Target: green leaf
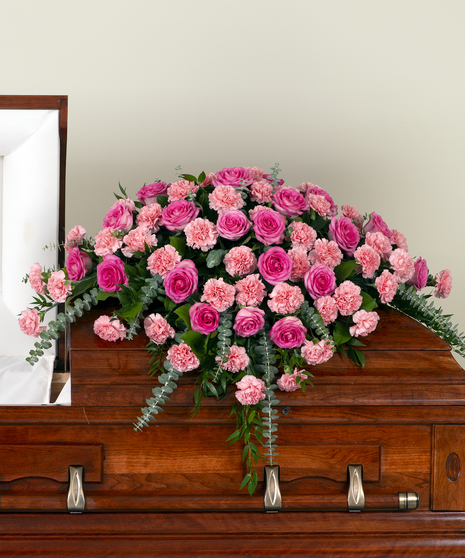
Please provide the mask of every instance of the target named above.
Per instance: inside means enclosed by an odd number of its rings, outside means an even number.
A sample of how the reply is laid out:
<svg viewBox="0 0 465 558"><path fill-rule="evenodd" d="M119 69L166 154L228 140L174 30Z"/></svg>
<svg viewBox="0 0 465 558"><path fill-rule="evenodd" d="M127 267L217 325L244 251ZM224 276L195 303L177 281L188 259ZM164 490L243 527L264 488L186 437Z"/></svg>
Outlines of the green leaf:
<svg viewBox="0 0 465 558"><path fill-rule="evenodd" d="M124 311L118 313L121 318L123 318L129 322L134 322L134 321L136 317L142 310L142 303L140 303Z"/></svg>
<svg viewBox="0 0 465 558"><path fill-rule="evenodd" d="M248 484L248 491L250 496L252 496L255 490L256 486L251 480Z"/></svg>
<svg viewBox="0 0 465 558"><path fill-rule="evenodd" d="M197 183L200 184L204 181L206 177L206 173L204 172L202 172L199 176L197 180Z"/></svg>
<svg viewBox="0 0 465 558"><path fill-rule="evenodd" d="M352 260L345 261L338 265L334 270L335 275L338 282L341 283L353 274L354 270L357 265L356 261L354 259Z"/></svg>
<svg viewBox="0 0 465 558"><path fill-rule="evenodd" d="M189 329L191 328L189 311L190 307L189 305L183 305L175 310L174 312L184 323Z"/></svg>
<svg viewBox="0 0 465 558"><path fill-rule="evenodd" d="M204 335L194 331L188 330L180 336L185 343L190 346L195 355L201 360L203 359L205 355L202 350L204 342Z"/></svg>
<svg viewBox="0 0 465 558"><path fill-rule="evenodd" d="M170 237L170 243L177 251L181 256L182 257L184 257L186 242L185 238L179 237L172 237L174 236Z"/></svg>
<svg viewBox="0 0 465 558"><path fill-rule="evenodd" d="M342 322L337 322L334 328L333 335L334 341L336 345L340 345L345 343L350 340L352 336L350 334L349 329L349 325Z"/></svg>
<svg viewBox="0 0 465 558"><path fill-rule="evenodd" d="M164 306L166 311L168 312L176 308L177 304L173 301L167 297L165 297L164 302Z"/></svg>
<svg viewBox="0 0 465 558"><path fill-rule="evenodd" d="M168 197L163 195L158 195L157 198L157 203L159 203L161 207L164 207L168 205Z"/></svg>
<svg viewBox="0 0 465 558"><path fill-rule="evenodd" d="M97 301L104 301L108 299L109 298L117 298L117 297L116 293L112 292L106 292L100 291L96 297Z"/></svg>
<svg viewBox="0 0 465 558"><path fill-rule="evenodd" d="M249 472L244 478L240 486L240 490L242 490L251 479L251 476Z"/></svg>
<svg viewBox="0 0 465 558"><path fill-rule="evenodd" d="M197 178L194 176L190 174L183 174L179 176L185 180L192 182L197 182Z"/></svg>
<svg viewBox="0 0 465 558"><path fill-rule="evenodd" d="M217 266L220 264L227 252L228 251L220 249L218 250L214 250L210 251L207 257L206 263L208 268L212 268Z"/></svg>
<svg viewBox="0 0 465 558"><path fill-rule="evenodd" d="M363 291L361 291L361 295L363 299L362 305L361 305L360 309L362 309L368 312L370 312L374 310L374 309L378 307L376 300L367 293Z"/></svg>

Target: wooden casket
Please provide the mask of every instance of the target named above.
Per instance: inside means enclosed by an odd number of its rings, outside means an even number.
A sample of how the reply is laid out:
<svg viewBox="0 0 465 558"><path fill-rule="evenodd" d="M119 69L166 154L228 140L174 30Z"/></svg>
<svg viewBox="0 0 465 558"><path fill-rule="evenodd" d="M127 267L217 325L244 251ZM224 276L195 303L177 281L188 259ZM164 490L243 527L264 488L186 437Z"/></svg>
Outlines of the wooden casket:
<svg viewBox="0 0 465 558"><path fill-rule="evenodd" d="M362 369L340 355L311 370L315 377L314 386L303 392L279 393L278 448L279 482L282 504L278 513L267 513L264 506L263 464L258 466L260 481L253 497L239 487L244 474L241 444L225 445L236 423L229 415L234 396L232 389L223 400L205 399L199 413L192 419L195 374L186 374L155 424L141 432L133 431L133 423L157 379L149 376L145 336L117 343L104 342L92 333L92 323L101 313L97 307L72 325L70 347L73 404L69 407L0 407L0 556L284 556L465 556L465 464L465 373L452 357L448 345L420 324L394 310L382 309L378 329L366 339L366 366Z"/></svg>

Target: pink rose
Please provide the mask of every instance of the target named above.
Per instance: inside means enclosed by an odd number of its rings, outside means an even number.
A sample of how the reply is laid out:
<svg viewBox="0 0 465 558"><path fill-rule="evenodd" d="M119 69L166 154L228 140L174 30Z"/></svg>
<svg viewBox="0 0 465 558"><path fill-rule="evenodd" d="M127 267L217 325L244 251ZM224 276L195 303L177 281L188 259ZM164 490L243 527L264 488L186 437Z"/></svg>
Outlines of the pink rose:
<svg viewBox="0 0 465 558"><path fill-rule="evenodd" d="M47 328L44 326L40 326L40 318L37 309L27 309L22 312L18 322L21 331L25 334L33 337L38 338L41 332L42 332Z"/></svg>
<svg viewBox="0 0 465 558"><path fill-rule="evenodd" d="M167 352L167 359L172 365L175 370L182 373L196 369L200 365L200 361L192 351L191 347L184 343L177 345L173 345Z"/></svg>
<svg viewBox="0 0 465 558"><path fill-rule="evenodd" d="M185 301L198 289L198 272L193 260L185 259L180 262L177 266L166 274L163 283L166 295L177 304Z"/></svg>
<svg viewBox="0 0 465 558"><path fill-rule="evenodd" d="M315 300L325 296L332 295L336 287L336 278L334 272L324 264L314 264L304 276L304 284L311 297Z"/></svg>
<svg viewBox="0 0 465 558"><path fill-rule="evenodd" d="M29 274L29 282L32 288L36 293L41 294L45 294L45 283L42 278L42 268L40 264L36 262L30 269Z"/></svg>
<svg viewBox="0 0 465 558"><path fill-rule="evenodd" d="M216 279L212 278L205 283L203 294L201 298L201 302L206 302L209 304L219 312L223 312L233 305L235 297L235 286L225 283L223 278Z"/></svg>
<svg viewBox="0 0 465 558"><path fill-rule="evenodd" d="M297 317L287 316L277 321L271 329L269 334L271 341L279 347L286 349L300 347L305 341L307 330L302 323Z"/></svg>
<svg viewBox="0 0 465 558"><path fill-rule="evenodd" d="M333 349L332 344L327 341L324 339L315 344L307 339L301 349L302 357L306 360L307 364L311 365L315 365L322 364L330 359L333 355Z"/></svg>
<svg viewBox="0 0 465 558"><path fill-rule="evenodd" d="M71 281L78 281L85 276L92 266L92 261L90 257L85 253L81 251L77 247L70 250L67 257L66 262L66 266L68 277Z"/></svg>
<svg viewBox="0 0 465 558"><path fill-rule="evenodd" d="M214 173L207 173L205 179L201 184L201 186L204 187L212 184L214 179L216 178L216 174Z"/></svg>
<svg viewBox="0 0 465 558"><path fill-rule="evenodd" d="M233 328L238 336L245 337L249 337L254 335L264 327L264 318L265 312L259 308L249 307L241 308L236 315L235 321Z"/></svg>
<svg viewBox="0 0 465 558"><path fill-rule="evenodd" d="M238 275L242 277L251 273L257 268L257 260L251 249L247 246L238 246L231 249L225 256L223 260L227 273L233 276Z"/></svg>
<svg viewBox="0 0 465 558"><path fill-rule="evenodd" d="M266 245L279 244L283 242L284 238L284 231L286 227L286 218L279 213L271 209L267 208L260 211L255 212L252 217L254 224L254 231L257 239Z"/></svg>
<svg viewBox="0 0 465 558"><path fill-rule="evenodd" d="M105 255L101 263L97 265L97 283L102 290L106 292L113 292L121 290L120 285L128 286L128 277L124 269L124 263L120 258L114 255Z"/></svg>
<svg viewBox="0 0 465 558"><path fill-rule="evenodd" d="M263 278L272 285L276 285L279 282L284 282L290 278L293 266L293 261L285 251L285 250L279 247L272 247L258 257L258 268Z"/></svg>
<svg viewBox="0 0 465 558"><path fill-rule="evenodd" d="M435 297L444 299L448 297L451 291L452 287L452 279L450 270L446 269L437 274L435 278L436 282L434 294Z"/></svg>
<svg viewBox="0 0 465 558"><path fill-rule="evenodd" d="M362 231L366 234L369 232L380 232L384 234L390 241L392 238L392 232L388 227L383 218L374 212L370 216L369 221L365 224Z"/></svg>
<svg viewBox="0 0 465 558"><path fill-rule="evenodd" d="M216 226L219 236L231 240L237 240L247 234L251 227L252 223L241 210L228 210L227 211L223 211L219 214Z"/></svg>
<svg viewBox="0 0 465 558"><path fill-rule="evenodd" d="M300 215L309 208L309 204L302 195L296 190L292 188L281 188L273 196L274 199L273 204L279 212L289 217L294 218Z"/></svg>
<svg viewBox="0 0 465 558"><path fill-rule="evenodd" d="M299 370L296 368L294 368L294 372L292 374L284 373L277 381L278 388L282 391L293 392L300 388L300 382L308 378L308 374L305 374L305 370ZM299 378L299 380L296 379Z"/></svg>
<svg viewBox="0 0 465 558"><path fill-rule="evenodd" d="M364 310L360 310L355 312L353 316L353 320L356 325L352 326L349 331L351 336L355 337L362 336L366 336L370 333L375 330L379 321L379 315L375 312L368 312Z"/></svg>
<svg viewBox="0 0 465 558"><path fill-rule="evenodd" d="M216 178L211 182L215 187L223 184L228 185L235 187L248 186L253 183L253 179L250 171L242 167L236 167L234 168L224 168L220 171L216 173Z"/></svg>
<svg viewBox="0 0 465 558"><path fill-rule="evenodd" d="M192 202L185 200L180 200L168 204L162 211L160 220L160 224L164 225L169 231L177 231L184 230L187 224L194 220L198 216L200 209Z"/></svg>
<svg viewBox="0 0 465 558"><path fill-rule="evenodd" d="M148 205L152 204L157 201L157 195L165 195L168 187L165 182L156 182L151 184L143 186L136 194L140 202L144 205Z"/></svg>
<svg viewBox="0 0 465 558"><path fill-rule="evenodd" d="M111 227L120 230L126 230L131 228L133 224L133 212L135 207L133 201L129 199L118 199L107 213L103 221L103 227Z"/></svg>
<svg viewBox="0 0 465 558"><path fill-rule="evenodd" d="M348 256L352 257L357 246L360 240L360 234L356 226L352 223L351 219L344 217L337 218L333 217L329 226L329 234L330 240L334 240L342 250L344 250Z"/></svg>
<svg viewBox="0 0 465 558"><path fill-rule="evenodd" d="M363 301L363 298L360 294L361 288L350 281L346 280L336 288L333 297L336 303L339 313L344 316L352 315L361 305Z"/></svg>
<svg viewBox="0 0 465 558"><path fill-rule="evenodd" d="M218 311L208 304L200 303L194 303L189 309L189 313L192 330L207 335L215 331L218 327L220 315Z"/></svg>
<svg viewBox="0 0 465 558"><path fill-rule="evenodd" d="M380 276L375 279L375 285L378 291L380 298L381 302L384 304L392 301L396 293L398 287L398 283L394 276L387 270L384 270Z"/></svg>
<svg viewBox="0 0 465 558"><path fill-rule="evenodd" d="M414 285L415 289L420 290L426 286L428 277L428 269L426 260L425 260L420 257L414 262L414 268L415 270L413 275L410 280L407 281L407 284Z"/></svg>
<svg viewBox="0 0 465 558"><path fill-rule="evenodd" d="M227 362L220 362L220 366L224 369L234 373L247 369L250 359L247 354L245 347L240 347L236 345L232 345L229 349L229 354L225 356L227 356ZM221 361L221 357L216 357L215 361Z"/></svg>
<svg viewBox="0 0 465 558"><path fill-rule="evenodd" d="M265 399L265 395L264 392L266 389L265 383L261 380L252 375L245 375L236 385L239 390L235 392L235 396L242 405L255 405L260 401Z"/></svg>
<svg viewBox="0 0 465 558"><path fill-rule="evenodd" d="M175 338L175 331L163 317L158 313L156 314L152 313L144 319L144 327L146 335L156 344L164 344L168 338Z"/></svg>
<svg viewBox="0 0 465 558"><path fill-rule="evenodd" d="M67 297L71 294L72 288L70 284L66 280L65 276L64 271L60 270L59 271L53 272L50 277L47 284L47 288L50 296L54 300L61 303L65 302Z"/></svg>
<svg viewBox="0 0 465 558"><path fill-rule="evenodd" d="M125 328L118 319L111 319L109 316L103 315L95 321L93 327L94 333L102 339L106 341L114 342L119 340L123 340L126 336L126 332Z"/></svg>

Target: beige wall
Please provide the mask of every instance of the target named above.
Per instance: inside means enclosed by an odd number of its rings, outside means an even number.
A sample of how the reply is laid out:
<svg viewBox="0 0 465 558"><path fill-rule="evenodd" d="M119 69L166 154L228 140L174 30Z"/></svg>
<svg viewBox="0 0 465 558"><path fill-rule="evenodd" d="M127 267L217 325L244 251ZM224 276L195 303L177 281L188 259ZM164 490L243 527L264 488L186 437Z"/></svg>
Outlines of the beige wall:
<svg viewBox="0 0 465 558"><path fill-rule="evenodd" d="M193 174L238 165L268 167L279 161L285 181L294 184L309 180L328 190L338 204L354 204L361 212L378 211L390 226L405 233L412 254L424 256L433 272L449 267L454 279L453 293L443 306L455 313L461 329L465 329L465 297L462 290L465 274L464 236L465 228L465 2L461 0L195 0L91 0L74 2L59 0L0 0L1 94L69 94L69 123L67 187L67 227L80 223L95 235L120 180L132 196L140 186L157 178L172 181L177 164Z"/></svg>

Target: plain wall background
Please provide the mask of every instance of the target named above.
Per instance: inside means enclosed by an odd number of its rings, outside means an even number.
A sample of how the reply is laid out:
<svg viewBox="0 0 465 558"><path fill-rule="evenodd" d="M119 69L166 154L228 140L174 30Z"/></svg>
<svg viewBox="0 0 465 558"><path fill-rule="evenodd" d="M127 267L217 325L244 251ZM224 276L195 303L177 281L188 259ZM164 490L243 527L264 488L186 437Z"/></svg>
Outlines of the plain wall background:
<svg viewBox="0 0 465 558"><path fill-rule="evenodd" d="M442 305L465 330L465 299L462 288L465 272L464 239L465 119L465 2L461 0L174 0L82 0L70 3L62 0L0 0L1 94L69 94L67 186L67 229L79 223L95 236L120 180L131 196L145 183L174 180L177 164L192 175L232 166L258 166L267 170L278 161L286 182L295 185L308 180L327 190L338 204L354 204L361 213L377 211L390 226L406 234L411 255L425 257L433 274L449 267L455 280L452 294Z"/></svg>

